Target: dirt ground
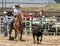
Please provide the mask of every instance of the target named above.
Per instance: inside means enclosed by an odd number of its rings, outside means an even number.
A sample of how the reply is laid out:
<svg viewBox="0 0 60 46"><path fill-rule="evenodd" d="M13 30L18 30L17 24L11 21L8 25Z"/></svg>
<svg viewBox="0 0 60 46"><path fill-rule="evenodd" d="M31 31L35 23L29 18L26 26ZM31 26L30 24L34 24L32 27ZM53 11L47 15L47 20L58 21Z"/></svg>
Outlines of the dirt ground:
<svg viewBox="0 0 60 46"><path fill-rule="evenodd" d="M41 44L39 44L33 43L33 39L31 35L23 35L23 39L26 41L12 41L8 40L8 37L4 37L4 35L2 34L0 34L0 46L60 46L60 36L43 36L43 42L42 40Z"/></svg>

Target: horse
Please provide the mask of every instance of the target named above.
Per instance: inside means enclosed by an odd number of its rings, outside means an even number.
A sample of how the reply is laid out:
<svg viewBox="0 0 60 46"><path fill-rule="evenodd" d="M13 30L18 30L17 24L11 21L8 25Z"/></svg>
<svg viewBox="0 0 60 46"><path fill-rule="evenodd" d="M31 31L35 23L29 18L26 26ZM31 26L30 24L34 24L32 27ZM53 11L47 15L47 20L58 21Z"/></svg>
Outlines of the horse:
<svg viewBox="0 0 60 46"><path fill-rule="evenodd" d="M12 28L15 32L15 37L14 38L16 39L18 35L18 40L20 38L21 41L22 39L22 35L24 28L23 17L24 19L24 14L21 12L15 19L14 23L12 24L13 25L9 24L9 40L12 40L11 34L12 32ZM19 37L19 35L20 35L20 36Z"/></svg>
<svg viewBox="0 0 60 46"><path fill-rule="evenodd" d="M39 39L41 43L42 40L43 30L41 25L38 25L38 26L33 29L32 30L33 41L34 40L33 42L36 43L35 38L36 37L37 38L37 42L39 45ZM41 39L38 38L41 36Z"/></svg>

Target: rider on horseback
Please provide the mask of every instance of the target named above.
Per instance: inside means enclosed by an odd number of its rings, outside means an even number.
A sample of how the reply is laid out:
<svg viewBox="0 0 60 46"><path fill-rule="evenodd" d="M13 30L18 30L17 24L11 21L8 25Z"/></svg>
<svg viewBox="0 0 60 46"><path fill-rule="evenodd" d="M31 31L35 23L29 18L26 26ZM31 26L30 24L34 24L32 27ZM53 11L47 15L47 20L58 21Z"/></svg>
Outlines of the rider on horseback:
<svg viewBox="0 0 60 46"><path fill-rule="evenodd" d="M20 23L19 17L21 16L21 22L23 22L23 18L24 18L24 16L21 10L19 5L11 5L12 8L13 8L13 16L9 22L9 40L11 40L13 38L11 37L12 29L14 29L15 30L15 39L18 36L16 35L17 34L17 31L16 30L18 29L16 27L15 25L16 25L16 22L18 19ZM15 24L13 25L13 23L15 22ZM17 19L14 18L17 18ZM16 21L15 20L16 20ZM14 26L15 26L15 27ZM19 26L18 27L19 27Z"/></svg>
<svg viewBox="0 0 60 46"><path fill-rule="evenodd" d="M11 6L13 9L13 17L10 21L10 24L13 26L14 21L17 16L21 13L21 10L19 5L11 5Z"/></svg>

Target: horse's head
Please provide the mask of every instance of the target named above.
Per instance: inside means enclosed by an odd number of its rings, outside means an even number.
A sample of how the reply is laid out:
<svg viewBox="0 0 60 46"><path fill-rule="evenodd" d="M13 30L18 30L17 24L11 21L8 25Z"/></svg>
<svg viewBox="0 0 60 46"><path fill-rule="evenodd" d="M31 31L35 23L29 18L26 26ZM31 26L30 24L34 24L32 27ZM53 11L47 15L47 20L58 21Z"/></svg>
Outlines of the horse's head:
<svg viewBox="0 0 60 46"><path fill-rule="evenodd" d="M18 17L19 18L19 22L22 23L24 19L24 14L21 12Z"/></svg>
<svg viewBox="0 0 60 46"><path fill-rule="evenodd" d="M22 12L17 16L15 21L20 25L24 23L23 22L24 16Z"/></svg>

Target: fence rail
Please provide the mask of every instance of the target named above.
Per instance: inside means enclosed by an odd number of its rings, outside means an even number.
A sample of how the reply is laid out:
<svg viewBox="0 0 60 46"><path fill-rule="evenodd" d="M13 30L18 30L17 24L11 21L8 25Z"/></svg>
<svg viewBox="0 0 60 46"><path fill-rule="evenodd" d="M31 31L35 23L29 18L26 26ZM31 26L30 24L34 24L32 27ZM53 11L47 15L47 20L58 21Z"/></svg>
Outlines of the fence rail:
<svg viewBox="0 0 60 46"><path fill-rule="evenodd" d="M25 33L28 32L29 32L33 29L31 28L35 26L32 26L32 21L31 17L28 21L26 17L25 17L24 21L26 26L25 29ZM46 32L43 33L46 34L54 34L52 35L60 34L60 30L59 32L60 28L60 27L56 29L56 28L55 26L56 31L54 32L55 31L51 32L47 31L49 30L49 25L47 30L46 28ZM2 19L3 21L3 16L0 16L0 31L3 32L3 24ZM60 21L56 21L59 23L57 25L60 25L59 22L60 24ZM9 19L13 18L11 17L13 16L9 16ZM59 18L60 20L60 17L56 17L57 20ZM46 17L44 18L48 18L50 17ZM29 23L29 25L26 24ZM54 23L56 24L56 22ZM39 18L39 17L38 16L38 18ZM39 21L40 21L40 20L39 19ZM36 22L36 21L35 20L35 22ZM45 29L44 28L44 30L45 30Z"/></svg>

